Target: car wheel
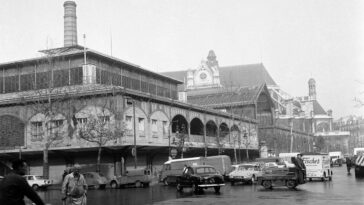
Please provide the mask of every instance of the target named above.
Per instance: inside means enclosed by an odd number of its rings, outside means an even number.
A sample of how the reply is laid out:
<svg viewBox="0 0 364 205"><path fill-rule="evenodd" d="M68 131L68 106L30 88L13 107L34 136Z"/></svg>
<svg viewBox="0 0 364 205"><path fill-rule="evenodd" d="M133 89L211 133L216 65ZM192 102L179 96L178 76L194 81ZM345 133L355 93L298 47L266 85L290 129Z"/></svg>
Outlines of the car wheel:
<svg viewBox="0 0 364 205"><path fill-rule="evenodd" d="M200 192L199 191L199 189L197 185L195 184L192 185L192 190L196 193Z"/></svg>
<svg viewBox="0 0 364 205"><path fill-rule="evenodd" d="M116 182L114 181L113 180L110 184L111 188L115 189L119 187L118 186Z"/></svg>
<svg viewBox="0 0 364 205"><path fill-rule="evenodd" d="M295 181L293 180L289 180L286 182L286 186L291 189L294 189L297 185Z"/></svg>
<svg viewBox="0 0 364 205"><path fill-rule="evenodd" d="M332 176L329 176L329 181L332 181Z"/></svg>
<svg viewBox="0 0 364 205"><path fill-rule="evenodd" d="M323 178L322 176L321 181L325 181L326 175L326 173L324 173Z"/></svg>
<svg viewBox="0 0 364 205"><path fill-rule="evenodd" d="M183 190L183 188L179 182L176 187L177 191L182 192Z"/></svg>
<svg viewBox="0 0 364 205"><path fill-rule="evenodd" d="M253 175L251 180L251 184L254 184L256 181L255 175Z"/></svg>
<svg viewBox="0 0 364 205"><path fill-rule="evenodd" d="M138 188L143 187L143 185L140 181L136 181L135 184L136 187Z"/></svg>
<svg viewBox="0 0 364 205"><path fill-rule="evenodd" d="M166 177L163 181L163 183L166 187L167 186L169 185Z"/></svg>
<svg viewBox="0 0 364 205"><path fill-rule="evenodd" d="M39 188L40 187L36 184L33 184L32 186L33 190L37 191Z"/></svg>
<svg viewBox="0 0 364 205"><path fill-rule="evenodd" d="M214 187L215 193L219 193L220 191L220 186L216 186L218 187Z"/></svg>
<svg viewBox="0 0 364 205"><path fill-rule="evenodd" d="M262 182L262 186L266 189L271 189L272 187L272 182L268 180L266 180Z"/></svg>
<svg viewBox="0 0 364 205"><path fill-rule="evenodd" d="M312 178L309 178L309 181L312 181Z"/></svg>

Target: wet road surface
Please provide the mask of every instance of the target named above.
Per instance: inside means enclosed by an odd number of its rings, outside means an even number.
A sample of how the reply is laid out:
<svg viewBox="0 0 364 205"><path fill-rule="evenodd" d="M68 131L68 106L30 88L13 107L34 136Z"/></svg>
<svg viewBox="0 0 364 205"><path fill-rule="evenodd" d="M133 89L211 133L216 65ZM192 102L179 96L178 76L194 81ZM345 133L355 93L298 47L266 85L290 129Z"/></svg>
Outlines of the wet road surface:
<svg viewBox="0 0 364 205"><path fill-rule="evenodd" d="M120 204L127 205L156 204L162 205L189 204L203 205L204 204L243 204L247 203L251 205L271 204L276 205L281 204L285 205L298 204L316 204L314 205L348 204L355 205L364 204L364 179L356 179L352 169L352 175L347 175L345 166L333 168L334 175L333 180L324 182L318 181L309 182L303 185L298 186L296 190L290 190L284 187L265 190L261 185L236 185L231 187L229 183L221 189L221 194L215 194L213 189L207 189L201 194L194 194L190 189L186 188L183 193L178 193L175 187L171 186L164 186L160 184L155 185L148 188L132 188L122 189L88 190L88 205L113 205ZM61 204L61 196L59 190L40 191L38 193L47 203L51 203L52 205Z"/></svg>

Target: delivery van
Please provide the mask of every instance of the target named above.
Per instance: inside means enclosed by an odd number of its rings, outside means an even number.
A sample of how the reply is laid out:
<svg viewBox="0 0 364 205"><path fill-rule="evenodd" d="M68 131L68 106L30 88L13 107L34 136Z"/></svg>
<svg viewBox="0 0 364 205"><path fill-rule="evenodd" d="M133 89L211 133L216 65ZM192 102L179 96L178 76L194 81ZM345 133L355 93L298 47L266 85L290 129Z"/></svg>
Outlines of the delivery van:
<svg viewBox="0 0 364 205"><path fill-rule="evenodd" d="M166 185L172 184L176 183L176 180L178 176L182 175L182 172L185 165L189 166L202 165L211 165L225 177L227 177L231 170L232 169L231 164L231 160L229 156L225 155L216 155L218 156L199 157L176 159L170 160L164 163L161 171L159 180L165 184Z"/></svg>
<svg viewBox="0 0 364 205"><path fill-rule="evenodd" d="M332 175L333 173L330 166L330 157L328 154L324 153L302 153L302 158L304 163L306 167L306 177L310 182L314 179L319 179L323 181L327 179L330 181L332 180Z"/></svg>

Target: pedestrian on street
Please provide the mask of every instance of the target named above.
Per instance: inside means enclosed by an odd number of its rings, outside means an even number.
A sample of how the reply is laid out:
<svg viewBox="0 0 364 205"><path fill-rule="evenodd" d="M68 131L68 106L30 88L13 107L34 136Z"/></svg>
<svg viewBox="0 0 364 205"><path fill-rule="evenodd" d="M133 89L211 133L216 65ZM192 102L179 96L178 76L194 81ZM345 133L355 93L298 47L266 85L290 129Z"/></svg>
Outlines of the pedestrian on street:
<svg viewBox="0 0 364 205"><path fill-rule="evenodd" d="M303 180L307 179L306 178L306 167L304 163L302 158L302 154L298 154L297 156L297 160L300 165L300 166L302 170L303 176Z"/></svg>
<svg viewBox="0 0 364 205"><path fill-rule="evenodd" d="M294 157L291 157L291 161L295 166L298 182L299 184L303 184L304 182L304 177L303 168L301 166L300 161L299 163L298 158Z"/></svg>
<svg viewBox="0 0 364 205"><path fill-rule="evenodd" d="M24 199L24 195L32 201L37 205L44 205L44 203L35 191L31 188L26 180L23 176L27 173L27 163L21 159L16 159L12 163L13 172L9 174L4 178L0 184L0 205L25 205Z"/></svg>
<svg viewBox="0 0 364 205"><path fill-rule="evenodd" d="M66 176L63 182L62 187L62 192L63 196L62 200L68 205L86 205L87 203L87 184L83 175L79 173L81 168L80 165L76 164L73 168L73 172L67 175Z"/></svg>
<svg viewBox="0 0 364 205"><path fill-rule="evenodd" d="M352 162L350 158L348 156L346 159L347 173L350 174L350 171L352 166Z"/></svg>

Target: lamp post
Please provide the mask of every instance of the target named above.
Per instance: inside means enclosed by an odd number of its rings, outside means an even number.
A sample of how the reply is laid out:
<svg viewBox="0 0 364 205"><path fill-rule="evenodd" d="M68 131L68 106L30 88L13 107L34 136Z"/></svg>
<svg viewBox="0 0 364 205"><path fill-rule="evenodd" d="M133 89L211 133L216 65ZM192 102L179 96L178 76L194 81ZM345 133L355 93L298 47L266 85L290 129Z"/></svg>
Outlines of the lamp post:
<svg viewBox="0 0 364 205"><path fill-rule="evenodd" d="M293 119L291 118L289 119L290 129L290 136L291 140L290 145L290 151L292 154L293 150L293 138L294 140L293 135Z"/></svg>
<svg viewBox="0 0 364 205"><path fill-rule="evenodd" d="M132 104L133 108L133 131L134 141L134 145L132 151L132 155L134 155L134 167L136 170L137 166L137 154L136 137L136 121L135 117L136 119L135 108L135 103L134 99L133 99L129 97L125 98L127 99L127 103L128 105Z"/></svg>
<svg viewBox="0 0 364 205"><path fill-rule="evenodd" d="M245 131L243 136L244 140L244 142L246 150L247 161L249 161L249 153L248 149L249 143L249 138L248 140L249 136L248 137L247 132Z"/></svg>

